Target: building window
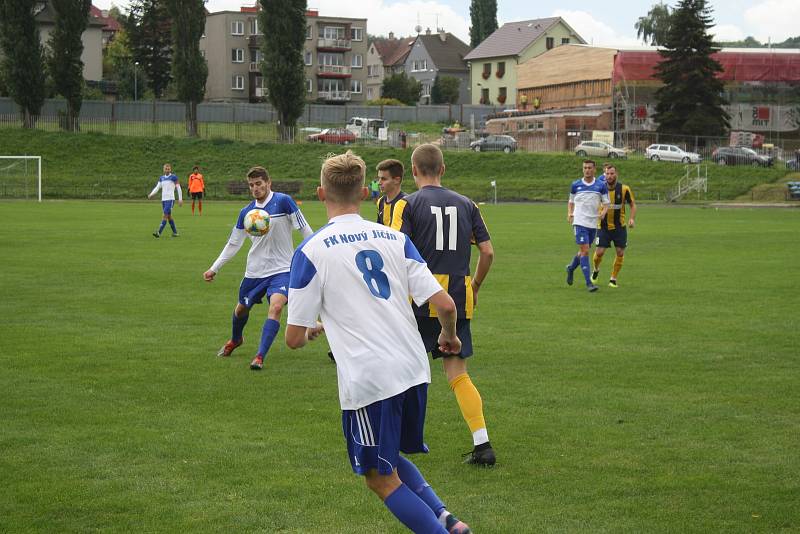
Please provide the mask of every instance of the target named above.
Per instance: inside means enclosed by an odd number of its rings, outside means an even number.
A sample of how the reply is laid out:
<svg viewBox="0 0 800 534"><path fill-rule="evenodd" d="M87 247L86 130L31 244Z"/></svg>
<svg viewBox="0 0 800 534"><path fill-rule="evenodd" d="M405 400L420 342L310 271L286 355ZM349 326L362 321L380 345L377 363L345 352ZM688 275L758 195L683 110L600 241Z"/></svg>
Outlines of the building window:
<svg viewBox="0 0 800 534"><path fill-rule="evenodd" d="M501 78L504 76L505 72L505 62L498 62L497 70L496 74L497 78Z"/></svg>
<svg viewBox="0 0 800 534"><path fill-rule="evenodd" d="M507 88L505 87L500 87L498 90L498 97L497 99L499 103L503 104L506 102L507 94Z"/></svg>
<svg viewBox="0 0 800 534"><path fill-rule="evenodd" d="M351 30L351 40L356 41L362 41L363 39L363 28L359 27L352 27Z"/></svg>
<svg viewBox="0 0 800 534"><path fill-rule="evenodd" d="M236 75L232 77L232 82L231 89L234 90L244 90L244 76L238 75Z"/></svg>
<svg viewBox="0 0 800 534"><path fill-rule="evenodd" d="M352 79L351 82L351 89L352 93L362 94L362 83L360 80Z"/></svg>
<svg viewBox="0 0 800 534"><path fill-rule="evenodd" d="M257 49L251 49L251 62L260 63L263 61L263 53L261 50Z"/></svg>
<svg viewBox="0 0 800 534"><path fill-rule="evenodd" d="M250 34L252 35L256 35L260 34L259 29L259 24L258 19L254 18L255 19L250 19Z"/></svg>
<svg viewBox="0 0 800 534"><path fill-rule="evenodd" d="M483 71L482 75L483 79L487 79L491 76L492 64L490 63L484 63L483 66Z"/></svg>
<svg viewBox="0 0 800 534"><path fill-rule="evenodd" d="M368 88L367 91L367 99L372 100L373 98L373 88Z"/></svg>
<svg viewBox="0 0 800 534"><path fill-rule="evenodd" d="M244 22L242 21L232 21L231 24L231 35L244 35Z"/></svg>
<svg viewBox="0 0 800 534"><path fill-rule="evenodd" d="M427 61L428 60L425 59L421 60L416 60L412 61L412 71L423 71L427 70Z"/></svg>
<svg viewBox="0 0 800 534"><path fill-rule="evenodd" d="M547 37L546 40L546 49L549 50L553 48L554 46L554 38L552 37Z"/></svg>
<svg viewBox="0 0 800 534"><path fill-rule="evenodd" d="M313 55L311 51L305 51L304 56L304 62L306 66L310 66L313 65Z"/></svg>
<svg viewBox="0 0 800 534"><path fill-rule="evenodd" d="M362 68L363 66L363 59L361 54L354 54L351 59L351 66L354 68Z"/></svg>
<svg viewBox="0 0 800 534"><path fill-rule="evenodd" d="M205 58L206 56L206 51L204 50L200 50L200 52L201 56Z"/></svg>
<svg viewBox="0 0 800 534"><path fill-rule="evenodd" d="M238 48L234 48L236 49L232 49L232 62L237 63L243 63L244 61L244 49Z"/></svg>
<svg viewBox="0 0 800 534"><path fill-rule="evenodd" d="M345 31L344 27L334 27L326 26L324 29L324 39L333 39L338 40L345 39Z"/></svg>
<svg viewBox="0 0 800 534"><path fill-rule="evenodd" d="M344 66L344 54L328 53L320 53L318 56L318 65L329 65Z"/></svg>
<svg viewBox="0 0 800 534"><path fill-rule="evenodd" d="M313 39L313 30L312 25L307 25L306 32L306 39L309 40Z"/></svg>
<svg viewBox="0 0 800 534"><path fill-rule="evenodd" d="M481 91L481 96L480 103L483 104L488 105L490 104L489 95L489 89L487 88L482 88Z"/></svg>
<svg viewBox="0 0 800 534"><path fill-rule="evenodd" d="M431 85L429 84L422 84L422 89L421 96L424 97L430 97L431 89Z"/></svg>
<svg viewBox="0 0 800 534"><path fill-rule="evenodd" d="M310 79L306 79L306 89L307 93L312 93L312 80Z"/></svg>
<svg viewBox="0 0 800 534"><path fill-rule="evenodd" d="M570 38L562 38L561 41L561 45L568 44L570 43Z"/></svg>

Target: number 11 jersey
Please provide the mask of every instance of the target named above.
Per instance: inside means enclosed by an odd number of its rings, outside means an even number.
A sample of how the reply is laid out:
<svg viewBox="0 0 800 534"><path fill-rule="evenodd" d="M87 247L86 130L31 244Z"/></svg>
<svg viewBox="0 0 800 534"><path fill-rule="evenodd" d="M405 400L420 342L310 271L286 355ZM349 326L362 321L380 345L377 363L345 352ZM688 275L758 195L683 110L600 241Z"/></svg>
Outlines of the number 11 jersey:
<svg viewBox="0 0 800 534"><path fill-rule="evenodd" d="M409 236L439 283L450 295L456 304L459 318L471 319L473 308L470 271L471 245L491 240L478 206L472 200L451 190L437 186L426 186L402 199L395 209L392 226ZM436 310L427 304L420 307L414 306L415 315L421 317L437 317Z"/></svg>

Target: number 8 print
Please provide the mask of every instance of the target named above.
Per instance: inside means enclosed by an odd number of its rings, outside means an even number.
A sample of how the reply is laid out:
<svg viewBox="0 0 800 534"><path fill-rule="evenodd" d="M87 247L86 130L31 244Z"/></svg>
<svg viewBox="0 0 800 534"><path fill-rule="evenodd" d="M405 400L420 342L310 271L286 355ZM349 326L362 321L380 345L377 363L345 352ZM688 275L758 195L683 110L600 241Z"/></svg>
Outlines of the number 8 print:
<svg viewBox="0 0 800 534"><path fill-rule="evenodd" d="M388 277L382 270L384 262L380 254L374 250L364 250L356 254L355 259L356 265L363 276L363 278L371 293L376 297L388 300L391 294L391 291Z"/></svg>

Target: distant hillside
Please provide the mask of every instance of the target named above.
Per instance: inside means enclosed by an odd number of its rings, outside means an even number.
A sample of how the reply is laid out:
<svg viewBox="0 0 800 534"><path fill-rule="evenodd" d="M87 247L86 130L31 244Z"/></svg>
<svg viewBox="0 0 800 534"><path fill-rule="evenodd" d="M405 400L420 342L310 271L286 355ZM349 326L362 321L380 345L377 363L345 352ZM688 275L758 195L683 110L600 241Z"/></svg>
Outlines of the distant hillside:
<svg viewBox="0 0 800 534"><path fill-rule="evenodd" d="M740 41L726 41L715 43L719 46L727 48L767 48L771 46L773 48L800 48L800 36L789 38L780 43L773 43L770 45L766 43L762 43L751 36L748 37Z"/></svg>

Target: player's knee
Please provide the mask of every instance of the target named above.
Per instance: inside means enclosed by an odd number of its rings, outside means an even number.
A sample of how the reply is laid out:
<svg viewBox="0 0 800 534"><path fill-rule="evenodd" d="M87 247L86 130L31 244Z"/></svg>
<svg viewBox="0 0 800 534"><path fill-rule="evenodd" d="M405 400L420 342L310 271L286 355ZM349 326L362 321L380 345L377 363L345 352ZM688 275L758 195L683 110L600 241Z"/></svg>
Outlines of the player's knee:
<svg viewBox="0 0 800 534"><path fill-rule="evenodd" d="M249 313L249 309L241 304L237 304L236 309L235 307L234 313L238 318L242 318L248 315Z"/></svg>
<svg viewBox="0 0 800 534"><path fill-rule="evenodd" d="M379 475L375 470L371 470L369 474L365 478L365 482L368 488L381 498L383 501L396 490L400 486L401 482L395 473L391 475Z"/></svg>

